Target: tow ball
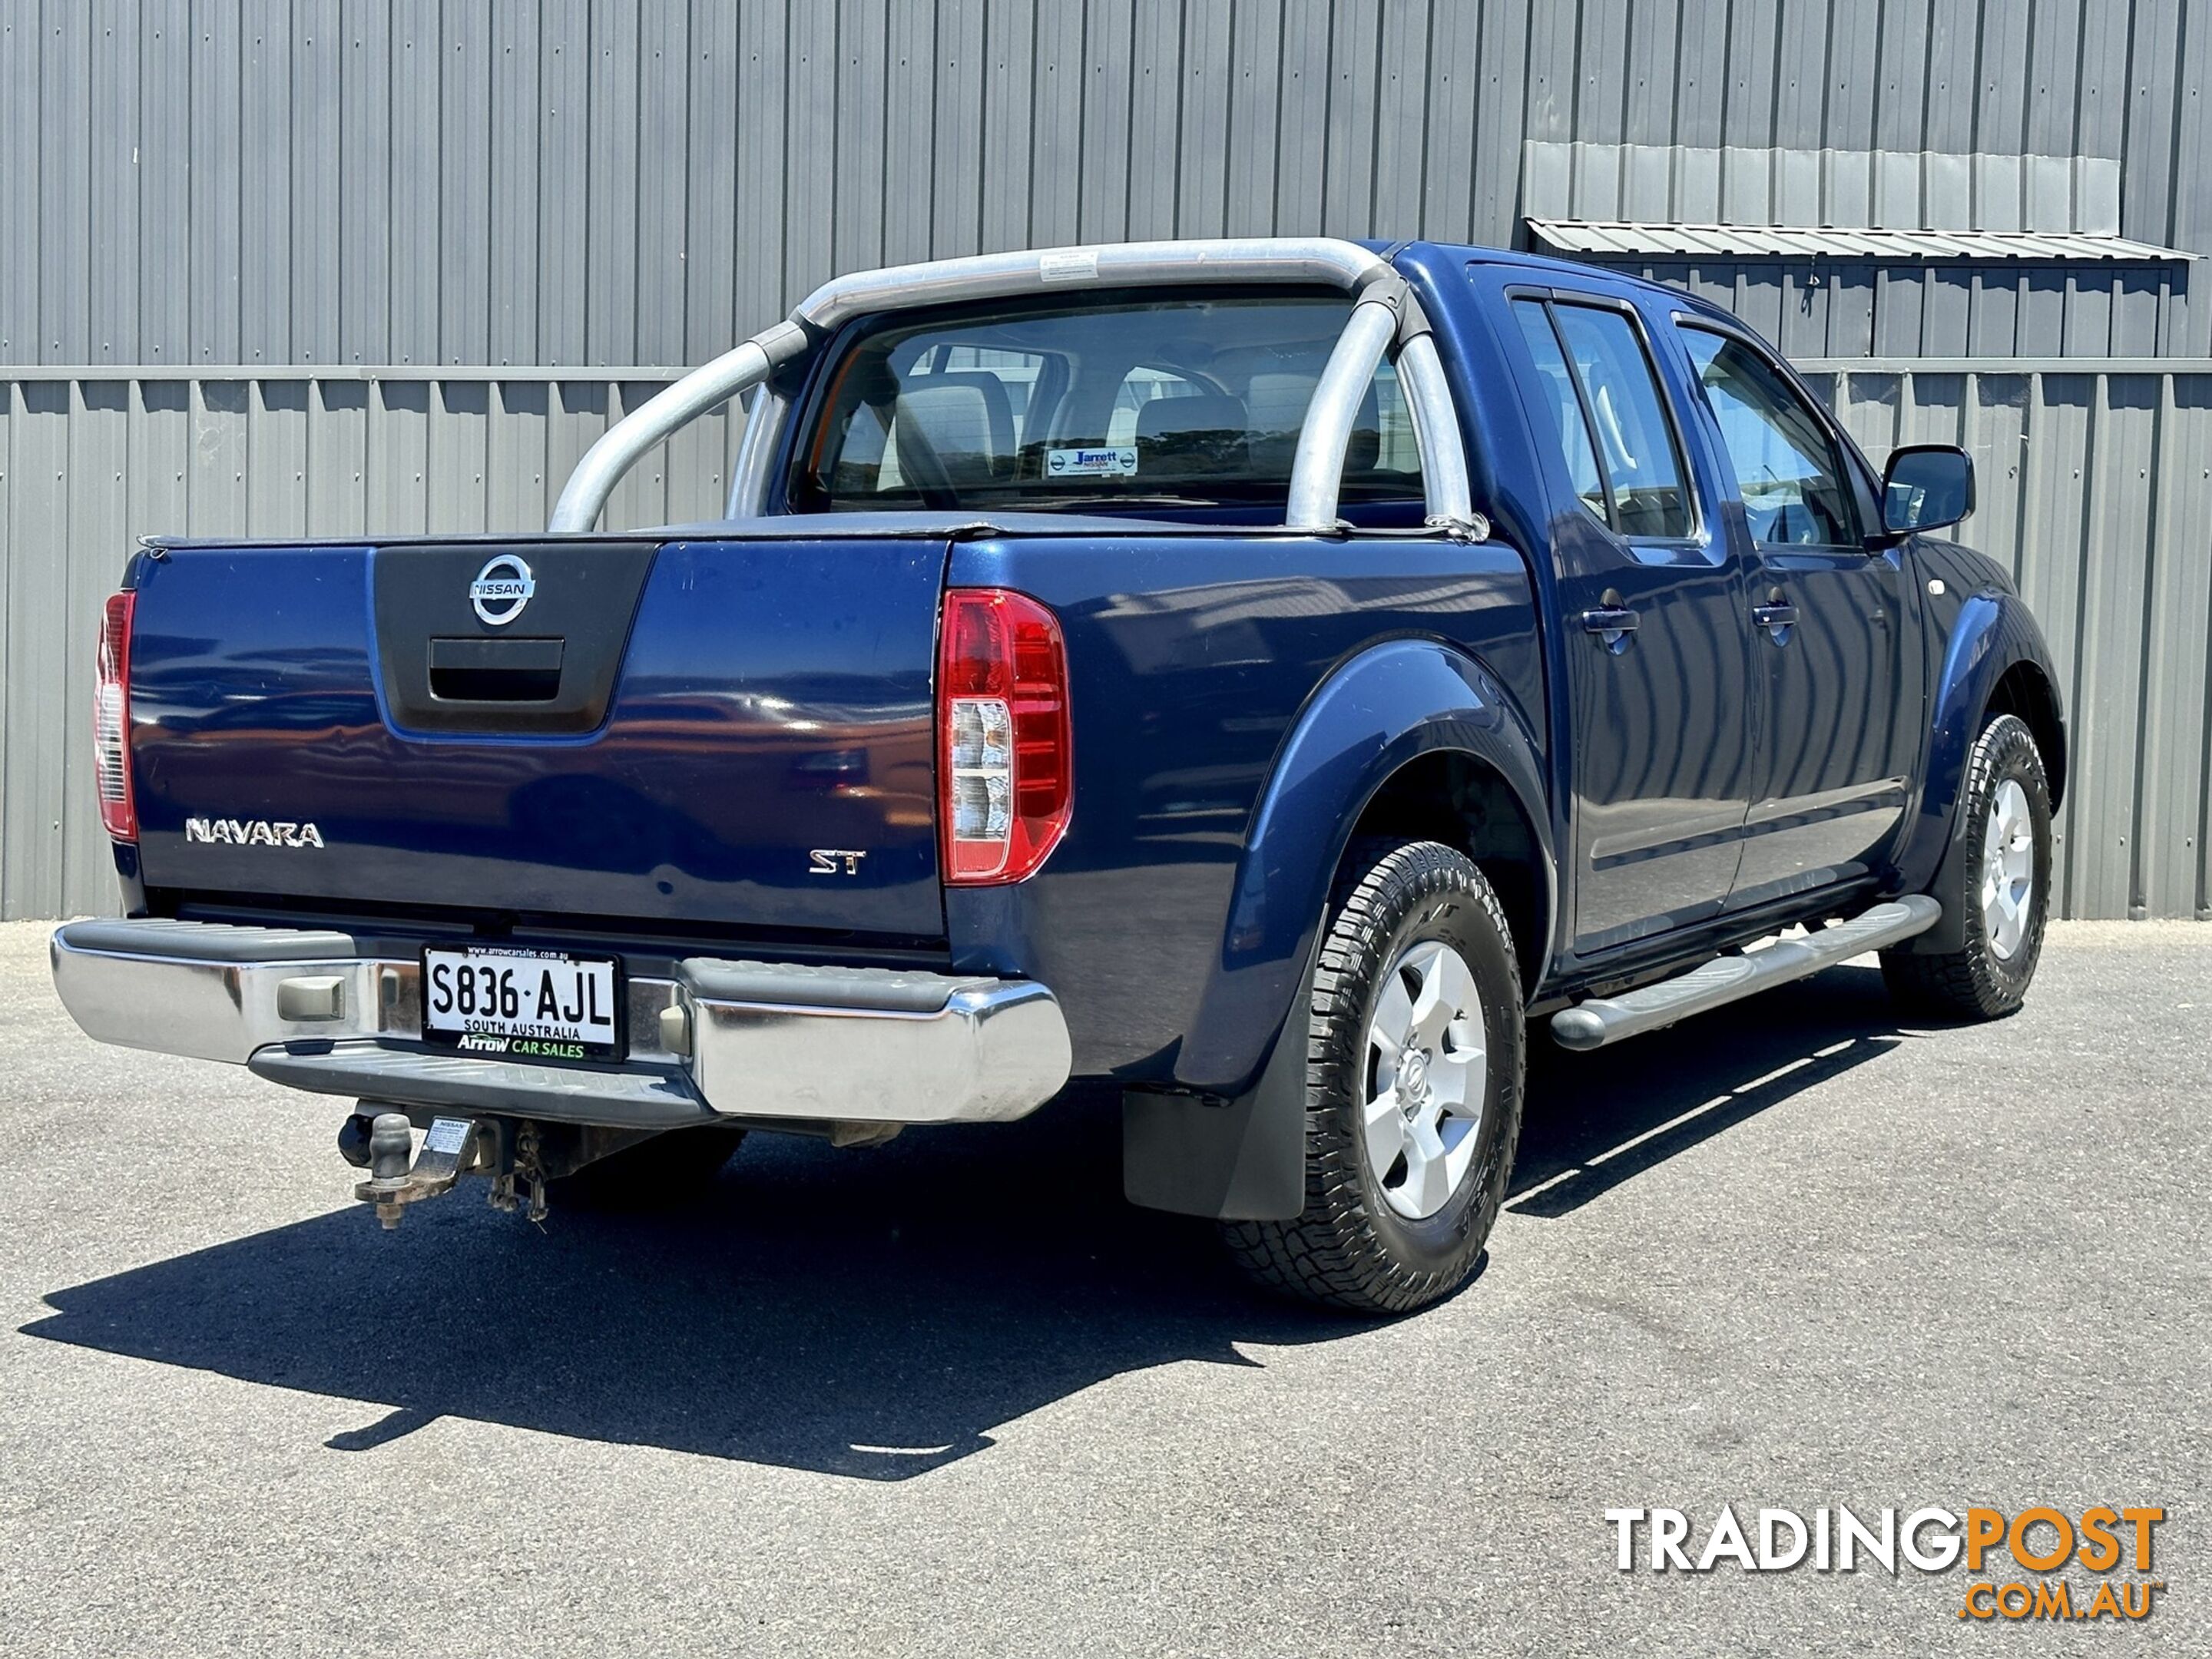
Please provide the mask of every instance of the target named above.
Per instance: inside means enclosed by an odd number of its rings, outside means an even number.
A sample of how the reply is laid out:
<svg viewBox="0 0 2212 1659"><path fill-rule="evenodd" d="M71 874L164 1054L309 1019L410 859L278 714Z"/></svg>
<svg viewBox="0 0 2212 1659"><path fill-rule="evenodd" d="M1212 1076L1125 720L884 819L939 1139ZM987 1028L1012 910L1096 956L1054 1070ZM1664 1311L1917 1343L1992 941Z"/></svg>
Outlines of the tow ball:
<svg viewBox="0 0 2212 1659"><path fill-rule="evenodd" d="M369 1169L370 1178L356 1185L356 1199L374 1205L384 1230L397 1229L408 1205L441 1195L451 1189L460 1175L478 1166L487 1150L479 1124L469 1120L436 1117L423 1137L421 1153L413 1155L411 1123L403 1113L383 1111L369 1121L362 1150L359 1115L349 1120L340 1138L342 1154Z"/></svg>
<svg viewBox="0 0 2212 1659"><path fill-rule="evenodd" d="M634 1133L586 1130L555 1135L550 1145L544 1125L493 1115L473 1120L441 1116L433 1119L416 1153L410 1117L397 1110L370 1111L374 1103L362 1102L363 1109L348 1117L337 1137L338 1151L346 1162L370 1174L354 1188L356 1200L373 1205L385 1230L396 1229L408 1205L445 1194L464 1174L481 1173L490 1178L489 1201L493 1208L510 1212L522 1208L533 1223L542 1223L547 1216L549 1180L642 1138Z"/></svg>

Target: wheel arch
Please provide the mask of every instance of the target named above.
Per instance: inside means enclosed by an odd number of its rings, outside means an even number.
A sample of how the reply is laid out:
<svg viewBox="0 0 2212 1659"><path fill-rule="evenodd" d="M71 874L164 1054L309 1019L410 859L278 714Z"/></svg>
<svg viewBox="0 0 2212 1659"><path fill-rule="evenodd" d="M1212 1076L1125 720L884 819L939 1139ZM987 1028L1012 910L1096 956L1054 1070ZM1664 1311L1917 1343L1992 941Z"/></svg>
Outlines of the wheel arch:
<svg viewBox="0 0 2212 1659"><path fill-rule="evenodd" d="M1313 948L1342 858L1370 810L1388 814L1425 799L1409 781L1399 796L1383 793L1401 773L1424 782L1455 763L1426 757L1459 755L1498 792L1483 799L1511 801L1542 871L1549 949L1548 909L1556 882L1537 745L1497 677L1471 654L1442 641L1415 637L1377 642L1341 663L1311 694L1283 742L1249 822L1218 954L1178 1058L1176 1084L1198 1091L1231 1095L1246 1088L1266 1059Z"/></svg>
<svg viewBox="0 0 2212 1659"><path fill-rule="evenodd" d="M2012 714L2021 719L2033 735L2042 757L2054 811L2063 805L2068 775L2067 736L2058 696L2044 664L2023 658L2012 663L1999 677L1984 703L1978 728L1996 714Z"/></svg>
<svg viewBox="0 0 2212 1659"><path fill-rule="evenodd" d="M1486 876L1507 917L1524 996L1533 996L1546 968L1556 904L1556 875L1542 832L1503 770L1472 750L1451 748L1427 750L1412 757L1376 786L1361 808L1338 856L1332 878L1333 889L1356 877L1364 844L1380 839L1434 841L1467 854Z"/></svg>
<svg viewBox="0 0 2212 1659"><path fill-rule="evenodd" d="M1439 840L1474 857L1505 902L1526 988L1540 983L1547 965L1558 884L1537 744L1496 677L1470 654L1440 641L1408 637L1376 644L1343 663L1316 689L1285 738L1249 823L1218 952L1178 1054L1173 1085L1124 1097L1124 1186L1133 1202L1182 1212L1250 1219L1291 1218L1304 1205L1304 1047L1279 1040L1311 975L1330 896L1354 843L1371 833Z"/></svg>
<svg viewBox="0 0 2212 1659"><path fill-rule="evenodd" d="M1987 586L1965 599L1953 623L1931 693L1930 720L1917 811L1897 861L1897 889L1907 892L1929 891L1948 860L1956 857L1961 829L1958 808L1973 748L1992 714L2014 714L2027 725L2041 752L2054 810L2063 798L2069 757L2063 707L2047 647L2032 615L2016 593ZM1945 915L1913 948L1925 952L1956 948L1963 923L1947 908Z"/></svg>

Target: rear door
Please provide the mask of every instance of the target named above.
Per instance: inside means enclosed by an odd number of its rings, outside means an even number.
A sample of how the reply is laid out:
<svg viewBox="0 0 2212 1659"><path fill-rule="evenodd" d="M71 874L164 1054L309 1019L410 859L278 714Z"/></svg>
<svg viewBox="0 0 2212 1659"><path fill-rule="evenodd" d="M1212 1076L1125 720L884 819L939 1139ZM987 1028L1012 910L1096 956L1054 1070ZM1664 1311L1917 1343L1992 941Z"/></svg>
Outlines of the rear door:
<svg viewBox="0 0 2212 1659"><path fill-rule="evenodd" d="M1510 305L1528 361L1527 407L1540 447L1565 477L1552 528L1572 722L1576 878L1572 948L1585 956L1717 915L1733 884L1751 787L1752 739L1742 563L1735 546L1705 520L1638 313L1628 305L1592 292L1517 290Z"/></svg>
<svg viewBox="0 0 2212 1659"><path fill-rule="evenodd" d="M1757 786L1746 825L1743 857L1729 904L1737 909L1863 876L1897 830L1906 804L1921 724L1919 656L1904 649L1915 602L1899 546L1868 547L1866 516L1871 507L1832 428L1765 350L1741 334L1681 320L1677 328L1731 478L1728 530L1750 573L1754 695L1761 702Z"/></svg>
<svg viewBox="0 0 2212 1659"><path fill-rule="evenodd" d="M174 549L142 567L133 651L133 744L146 882L203 897L227 895L543 918L939 939L943 927L934 820L931 686L946 542L941 538L807 532L782 537L658 542L585 536L534 542Z"/></svg>

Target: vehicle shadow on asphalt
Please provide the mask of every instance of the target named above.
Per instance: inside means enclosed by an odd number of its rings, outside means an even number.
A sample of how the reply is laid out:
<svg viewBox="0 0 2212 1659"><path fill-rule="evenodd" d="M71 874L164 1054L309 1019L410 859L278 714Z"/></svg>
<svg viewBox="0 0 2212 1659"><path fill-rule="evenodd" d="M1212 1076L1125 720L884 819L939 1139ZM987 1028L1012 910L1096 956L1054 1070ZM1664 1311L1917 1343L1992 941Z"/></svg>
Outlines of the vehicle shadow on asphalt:
<svg viewBox="0 0 2212 1659"><path fill-rule="evenodd" d="M1236 1275L1205 1222L1133 1210L1120 1196L1118 1103L1112 1097L1073 1096L1023 1124L909 1133L873 1152L767 1134L748 1139L706 1202L678 1212L602 1214L556 1207L542 1227L488 1209L479 1179L413 1210L390 1235L359 1205L56 1292L27 1334L266 1384L391 1406L329 1444L366 1452L442 1416L878 1480L911 1478L990 1447L992 1429L1116 1375L1184 1359L1250 1365L1235 1343L1292 1344L1342 1335L1359 1324L1254 1296ZM332 1152L332 1193L350 1181Z"/></svg>
<svg viewBox="0 0 2212 1659"><path fill-rule="evenodd" d="M1527 1119L1507 1201L1513 1213L1549 1218L1565 1216L1644 1171L1910 1040L1875 966L1846 965L1667 1029L1595 1053L1575 1054L1559 1048L1540 1028L1530 1031Z"/></svg>
<svg viewBox="0 0 2212 1659"><path fill-rule="evenodd" d="M556 1211L542 1229L487 1209L473 1181L383 1234L364 1207L348 1208L53 1293L27 1335L392 1408L326 1443L337 1451L369 1451L442 1416L882 1480L914 1477L991 1446L993 1429L1115 1376L1182 1359L1254 1365L1236 1345L1328 1341L1367 1326L1255 1295L1233 1273L1205 1222L1131 1209L1119 1194L1118 1115L1111 1096L1074 1095L1020 1125L914 1133L869 1152L768 1135L750 1140L704 1205L680 1213L607 1215ZM1845 969L1724 1018L1638 1041L1633 1057L1538 1055L1512 1207L1557 1216L1899 1039L1873 975Z"/></svg>

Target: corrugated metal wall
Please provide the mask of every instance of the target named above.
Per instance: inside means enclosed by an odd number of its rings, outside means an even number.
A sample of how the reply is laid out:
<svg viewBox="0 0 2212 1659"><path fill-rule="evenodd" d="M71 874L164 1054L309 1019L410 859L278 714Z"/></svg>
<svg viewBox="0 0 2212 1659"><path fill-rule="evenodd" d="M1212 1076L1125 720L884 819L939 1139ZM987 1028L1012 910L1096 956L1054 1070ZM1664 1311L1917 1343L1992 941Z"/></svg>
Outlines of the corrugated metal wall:
<svg viewBox="0 0 2212 1659"><path fill-rule="evenodd" d="M1522 213L1532 219L1633 222L1665 225L1881 228L1905 232L1921 230L2065 233L2118 238L2121 222L2121 163L2116 156L1827 148L1815 149L1600 143L1531 138L1523 147Z"/></svg>
<svg viewBox="0 0 2212 1659"><path fill-rule="evenodd" d="M724 349L836 270L1018 246L1157 235L1322 232L1503 243L1513 235L1524 139L1692 148L2103 156L2121 161L2122 231L2135 239L2212 254L2212 12L2180 0L0 0L0 362L60 364L616 364L696 362ZM2211 318L2175 350L2212 352Z"/></svg>
<svg viewBox="0 0 2212 1659"><path fill-rule="evenodd" d="M2212 9L2193 0L0 0L0 364L41 365L0 385L0 914L51 915L111 902L85 769L93 613L135 535L538 527L569 462L658 370L720 352L835 270L981 250L1129 236L1319 232L1508 242L1515 234L1525 143L2111 157L2118 161L2124 234L2212 254ZM2068 832L2067 902L2078 915L2205 912L2206 661L2212 305L2190 307L2177 269L2031 273L1686 267L1653 271L1718 294L1800 356L2189 353L2189 362L2061 373L1982 364L1836 370L1836 392L1878 453L1895 422L1972 423L1991 496L1972 539L2016 555L2071 679L2083 783ZM702 516L718 501L736 421L726 417L628 488L611 522ZM566 380L531 365L594 366Z"/></svg>
<svg viewBox="0 0 2212 1659"><path fill-rule="evenodd" d="M2073 752L2068 802L2059 823L2059 902L2069 916L2212 918L2212 362L2197 362L2188 373L2144 372L2141 362L2045 360L1996 369L1968 362L1830 364L1814 376L1857 441L1878 463L1899 442L1949 442L1965 445L1975 457L1980 504L1959 538L2006 561L2048 637L2066 695Z"/></svg>

